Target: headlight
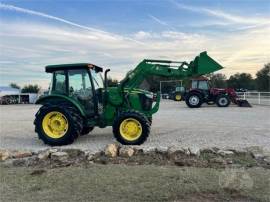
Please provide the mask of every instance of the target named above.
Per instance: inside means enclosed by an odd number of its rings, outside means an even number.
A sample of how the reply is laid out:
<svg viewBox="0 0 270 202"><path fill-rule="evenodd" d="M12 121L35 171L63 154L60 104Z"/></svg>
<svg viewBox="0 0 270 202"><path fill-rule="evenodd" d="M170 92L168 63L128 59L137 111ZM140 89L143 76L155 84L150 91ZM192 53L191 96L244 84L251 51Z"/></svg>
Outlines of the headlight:
<svg viewBox="0 0 270 202"><path fill-rule="evenodd" d="M146 97L152 99L153 99L154 95L152 94L145 94Z"/></svg>

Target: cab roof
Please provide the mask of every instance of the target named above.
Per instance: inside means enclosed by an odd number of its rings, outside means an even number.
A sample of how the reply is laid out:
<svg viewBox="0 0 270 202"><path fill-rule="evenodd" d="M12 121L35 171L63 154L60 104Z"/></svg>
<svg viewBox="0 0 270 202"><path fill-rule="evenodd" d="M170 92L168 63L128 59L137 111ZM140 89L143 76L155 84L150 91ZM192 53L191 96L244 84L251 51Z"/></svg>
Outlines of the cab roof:
<svg viewBox="0 0 270 202"><path fill-rule="evenodd" d="M49 65L45 67L45 71L48 73L51 73L58 70L62 70L75 69L93 69L97 71L98 72L102 72L103 70L103 68L90 63L76 63L72 64L63 64L53 65Z"/></svg>

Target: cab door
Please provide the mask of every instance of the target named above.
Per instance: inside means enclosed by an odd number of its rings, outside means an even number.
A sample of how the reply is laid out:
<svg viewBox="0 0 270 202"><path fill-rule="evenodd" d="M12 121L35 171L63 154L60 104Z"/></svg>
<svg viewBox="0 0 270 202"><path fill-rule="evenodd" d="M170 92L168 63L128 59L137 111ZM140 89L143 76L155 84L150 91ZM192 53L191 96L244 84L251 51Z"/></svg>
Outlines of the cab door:
<svg viewBox="0 0 270 202"><path fill-rule="evenodd" d="M90 117L95 116L96 112L96 106L94 96L94 89L91 82L88 71L87 69L70 69L72 70L68 70L68 90L69 96L81 104L85 111L87 116Z"/></svg>
<svg viewBox="0 0 270 202"><path fill-rule="evenodd" d="M199 80L198 83L198 89L200 89L203 93L205 98L209 98L210 94L209 86L207 81L205 80Z"/></svg>
<svg viewBox="0 0 270 202"><path fill-rule="evenodd" d="M99 72L94 69L90 69L91 79L92 77L93 88L94 90L95 98L97 109L96 113L99 115L101 115L103 112L103 98L104 82L102 77L101 72Z"/></svg>

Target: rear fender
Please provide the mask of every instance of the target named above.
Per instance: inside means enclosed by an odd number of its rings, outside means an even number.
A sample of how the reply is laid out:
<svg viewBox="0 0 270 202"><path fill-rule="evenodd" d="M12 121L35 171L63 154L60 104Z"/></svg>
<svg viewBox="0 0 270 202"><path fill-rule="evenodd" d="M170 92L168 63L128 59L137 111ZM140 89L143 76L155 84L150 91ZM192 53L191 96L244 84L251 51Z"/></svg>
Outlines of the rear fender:
<svg viewBox="0 0 270 202"><path fill-rule="evenodd" d="M63 102L67 102L71 104L78 109L82 116L85 117L86 117L86 114L82 107L75 101L72 99L64 95L45 95L47 96L42 96L37 100L35 104L41 104L43 105L47 103L55 103L55 102L59 103Z"/></svg>
<svg viewBox="0 0 270 202"><path fill-rule="evenodd" d="M188 93L188 94L195 93L201 96L202 98L203 96L203 91L199 89L191 89Z"/></svg>

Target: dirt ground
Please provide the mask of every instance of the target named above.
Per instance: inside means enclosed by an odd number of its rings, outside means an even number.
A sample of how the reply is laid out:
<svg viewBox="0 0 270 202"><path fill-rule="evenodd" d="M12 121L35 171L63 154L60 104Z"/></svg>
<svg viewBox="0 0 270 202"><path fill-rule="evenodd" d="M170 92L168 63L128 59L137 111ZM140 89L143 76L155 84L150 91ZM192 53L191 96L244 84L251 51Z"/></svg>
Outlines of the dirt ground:
<svg viewBox="0 0 270 202"><path fill-rule="evenodd" d="M153 116L153 124L151 129L151 133L148 139L141 147L144 148L163 146L165 147L172 146L205 148L210 147L215 147L224 148L229 147L237 149L252 146L259 146L266 150L270 151L270 107L254 105L253 108L240 108L233 105L227 108L219 108L215 106L209 106L205 105L201 108L197 109L191 109L186 107L185 103L181 102L167 101L162 100L159 112ZM39 107L35 105L11 105L3 106L0 106L0 148L5 149L14 149L39 150L47 148L37 137L34 131L33 120L35 114ZM105 147L106 145L115 141L112 134L112 128L108 127L104 129L95 128L91 134L79 138L71 145L65 147L70 148L74 148L91 150L95 152Z"/></svg>
<svg viewBox="0 0 270 202"><path fill-rule="evenodd" d="M1 201L102 201L270 201L270 171L262 168L239 169L223 169L203 168L187 167L163 166L145 165L137 166L117 165L111 164L105 165L91 164L71 167L67 167L52 169L43 169L19 167L6 167L0 163L0 174L1 178L0 197Z"/></svg>

